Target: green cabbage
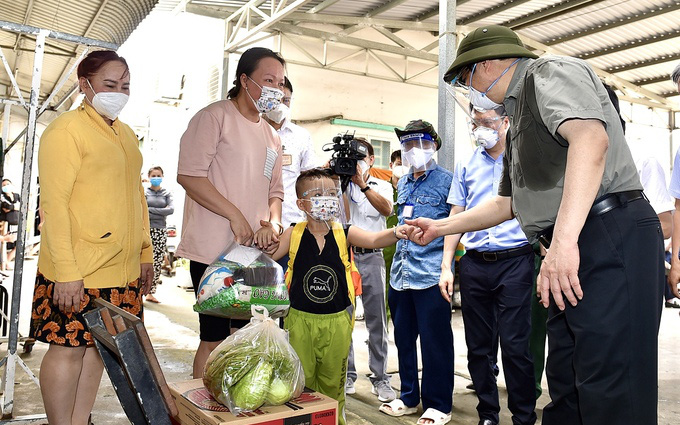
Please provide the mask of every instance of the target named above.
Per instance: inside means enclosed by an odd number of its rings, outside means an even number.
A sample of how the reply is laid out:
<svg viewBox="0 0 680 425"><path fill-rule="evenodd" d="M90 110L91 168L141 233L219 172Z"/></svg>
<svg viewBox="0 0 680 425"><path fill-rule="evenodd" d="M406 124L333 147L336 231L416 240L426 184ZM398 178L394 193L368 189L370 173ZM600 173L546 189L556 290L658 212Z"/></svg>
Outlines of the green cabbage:
<svg viewBox="0 0 680 425"><path fill-rule="evenodd" d="M271 364L263 360L257 365L232 387L228 391L235 406L244 410L254 410L260 407L264 403L269 390L270 384L272 380L273 368Z"/></svg>
<svg viewBox="0 0 680 425"><path fill-rule="evenodd" d="M269 405L281 405L289 401L294 395L293 390L290 385L279 378L274 378L270 386L269 391L266 397L266 403Z"/></svg>

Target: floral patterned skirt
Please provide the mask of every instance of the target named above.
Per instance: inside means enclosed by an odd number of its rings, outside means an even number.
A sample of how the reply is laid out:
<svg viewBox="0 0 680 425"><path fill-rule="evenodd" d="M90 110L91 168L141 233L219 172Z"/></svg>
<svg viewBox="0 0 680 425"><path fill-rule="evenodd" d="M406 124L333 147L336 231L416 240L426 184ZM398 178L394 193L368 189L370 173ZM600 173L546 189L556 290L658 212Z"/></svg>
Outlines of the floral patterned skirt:
<svg viewBox="0 0 680 425"><path fill-rule="evenodd" d="M84 319L83 314L96 309L95 300L99 298L109 302L118 307L141 318L143 314L141 288L138 280L128 283L126 287L102 288L85 288L85 298L81 302L81 312L63 314L53 302L52 298L54 282L48 280L38 272L35 284L32 309L30 331L30 337L43 342L69 347L93 346L94 342Z"/></svg>

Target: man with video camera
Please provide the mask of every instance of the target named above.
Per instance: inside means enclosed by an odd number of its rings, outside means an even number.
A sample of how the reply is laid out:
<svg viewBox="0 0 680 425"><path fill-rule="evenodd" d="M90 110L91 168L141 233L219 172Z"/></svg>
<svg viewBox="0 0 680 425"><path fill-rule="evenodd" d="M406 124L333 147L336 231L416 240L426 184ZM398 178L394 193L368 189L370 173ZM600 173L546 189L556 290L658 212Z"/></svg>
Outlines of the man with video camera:
<svg viewBox="0 0 680 425"><path fill-rule="evenodd" d="M396 394L390 385L387 373L387 358L388 344L385 293L385 264L381 249L368 249L353 247L355 262L362 277L362 300L364 307L364 317L369 335L368 343L369 355L369 367L371 371L372 392L382 402L395 400ZM370 169L375 162L374 149L365 139L356 137L357 152L366 152L366 156L357 161L356 172L352 178L347 190L350 212L350 223L366 230L377 231L386 229L386 219L392 212L392 189L390 183L371 176ZM350 348L346 386L346 394L355 394L354 382L358 379L354 362L353 343Z"/></svg>

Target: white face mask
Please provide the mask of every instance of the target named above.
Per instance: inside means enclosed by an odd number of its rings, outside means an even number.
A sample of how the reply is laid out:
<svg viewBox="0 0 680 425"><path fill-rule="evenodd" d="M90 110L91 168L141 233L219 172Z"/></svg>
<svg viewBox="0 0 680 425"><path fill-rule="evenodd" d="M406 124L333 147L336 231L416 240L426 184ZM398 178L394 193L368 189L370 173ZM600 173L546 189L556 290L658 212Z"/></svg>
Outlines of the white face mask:
<svg viewBox="0 0 680 425"><path fill-rule="evenodd" d="M246 85L246 91L253 102L257 110L261 113L267 113L271 111L281 104L281 100L285 94L281 90L267 86L261 86L251 79L253 78L247 77L251 81L261 89L261 94L257 101L254 100L250 94Z"/></svg>
<svg viewBox="0 0 680 425"><path fill-rule="evenodd" d="M480 92L471 86L469 91L469 95L470 101L474 106L485 110L493 110L501 106L501 105L493 101L487 97L486 92L484 93Z"/></svg>
<svg viewBox="0 0 680 425"><path fill-rule="evenodd" d="M370 168L370 167L365 160L361 160L357 162L360 168L361 175L363 176Z"/></svg>
<svg viewBox="0 0 680 425"><path fill-rule="evenodd" d="M406 166L400 165L396 165L398 166L393 166L392 170L393 176L397 179L399 179L408 172L408 168Z"/></svg>
<svg viewBox="0 0 680 425"><path fill-rule="evenodd" d="M270 111L265 114L267 118L276 123L281 124L285 119L289 117L290 113L290 109L285 104L281 103Z"/></svg>
<svg viewBox="0 0 680 425"><path fill-rule="evenodd" d="M498 131L491 128L485 127L480 127L475 128L472 132L478 146L480 146L486 149L490 149L494 147L500 139Z"/></svg>
<svg viewBox="0 0 680 425"><path fill-rule="evenodd" d="M487 94L509 70L514 65L521 59L519 57L507 67L500 75L497 79L493 81L486 91L482 93L470 85L469 90L469 99L473 106L487 110L492 110L501 106L501 105L488 98ZM469 78L471 83L477 64L476 63L473 67Z"/></svg>
<svg viewBox="0 0 680 425"><path fill-rule="evenodd" d="M129 99L127 94L119 92L102 92L96 93L93 88L89 80L87 80L88 84L95 95L94 96L91 102L95 110L101 115L111 120L115 120L125 106Z"/></svg>
<svg viewBox="0 0 680 425"><path fill-rule="evenodd" d="M404 156L407 162L417 170L423 170L430 161L435 152L435 150L431 148L426 149L416 148L415 147L407 151L402 153Z"/></svg>
<svg viewBox="0 0 680 425"><path fill-rule="evenodd" d="M334 196L316 196L306 201L312 202L310 212L306 213L313 219L319 221L325 221L332 220L339 217L340 209L340 205L338 197Z"/></svg>

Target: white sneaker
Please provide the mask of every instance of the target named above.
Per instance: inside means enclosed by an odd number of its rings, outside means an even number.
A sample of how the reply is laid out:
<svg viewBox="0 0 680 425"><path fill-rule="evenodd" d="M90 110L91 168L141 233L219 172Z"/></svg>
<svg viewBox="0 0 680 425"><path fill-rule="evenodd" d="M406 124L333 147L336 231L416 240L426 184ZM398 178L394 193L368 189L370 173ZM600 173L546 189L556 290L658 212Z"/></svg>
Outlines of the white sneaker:
<svg viewBox="0 0 680 425"><path fill-rule="evenodd" d="M347 378L346 381L345 390L345 394L348 395L352 395L356 393L355 385L353 380L349 378Z"/></svg>
<svg viewBox="0 0 680 425"><path fill-rule="evenodd" d="M389 402L396 399L396 392L393 390L388 381L379 381L374 383L371 390L372 394L377 395L379 401L384 402Z"/></svg>
<svg viewBox="0 0 680 425"><path fill-rule="evenodd" d="M680 300L677 298L675 297L670 300L666 300L665 303L665 307L668 308L680 308Z"/></svg>

